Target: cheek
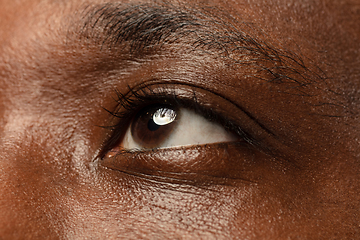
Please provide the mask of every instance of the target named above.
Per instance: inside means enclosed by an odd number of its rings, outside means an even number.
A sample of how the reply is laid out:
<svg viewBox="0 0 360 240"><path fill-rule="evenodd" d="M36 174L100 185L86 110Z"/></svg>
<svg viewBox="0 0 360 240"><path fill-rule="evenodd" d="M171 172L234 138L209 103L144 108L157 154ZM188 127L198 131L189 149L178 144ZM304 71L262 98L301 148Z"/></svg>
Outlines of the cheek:
<svg viewBox="0 0 360 240"><path fill-rule="evenodd" d="M255 233L259 234L264 233L272 228L277 232L287 227L286 222L293 219L288 218L281 220L277 219L277 215L286 216L289 212L286 206L281 206L285 203L277 199L285 193L273 193L273 199L269 201L269 191L274 191L274 189L259 188L256 184L239 184L242 186L194 186L160 182L112 172L107 169L102 169L100 176L106 182L101 184L102 187L106 186L102 196L92 196L87 206L73 216L76 220L83 215L87 216L87 225L84 234L88 236L95 236L103 231L105 225L113 236L128 236L133 239L142 236L155 236L159 238L166 236L171 239L180 238L191 238L195 236L204 238L213 237L221 238L246 237ZM275 220L283 224L278 229L274 228ZM88 197L88 193L83 193Z"/></svg>
<svg viewBox="0 0 360 240"><path fill-rule="evenodd" d="M179 238L191 238L195 236L206 238L216 236L222 238L231 236L234 229L232 229L239 220L235 210L244 205L243 210L249 207L242 204L248 199L252 198L254 188L245 187L239 188L223 186L198 186L181 184L177 184L142 178L124 173L120 173L101 167L99 176L102 180L101 187L106 186L103 190L104 193L100 199L98 197L92 198L91 202L85 210L88 214L88 221L97 222L101 219L107 219L100 225L89 224L87 231L88 236L93 236L102 231L105 223L112 236L127 236L131 238L138 238L141 236L153 236L157 238L166 236L170 239Z"/></svg>
<svg viewBox="0 0 360 240"><path fill-rule="evenodd" d="M67 187L72 185L70 183L76 179L76 175L69 167L67 163L55 162L53 156L46 154L45 148L38 143L31 144L23 139L22 144L7 142L6 146L1 149L5 151L0 158L1 166L1 171L0 200L1 204L0 229L0 235L6 238L13 238L15 233L19 236L32 236L36 238L41 238L44 236L57 236L62 229L62 223L66 217L66 212L63 207L64 197L67 193Z"/></svg>
<svg viewBox="0 0 360 240"><path fill-rule="evenodd" d="M95 222L102 218L112 222L110 228L115 235L119 233L134 237L153 235L158 237L167 236L171 238L199 236L205 238L210 236L220 238L246 238L255 234L264 238L272 236L275 240L280 232L293 231L295 236L305 229L306 221L312 216L307 216L311 207L312 201L317 201L314 193L309 191L311 184L301 179L300 174L290 167L278 162L266 155L260 153L252 155L254 159L245 159L246 155L232 154L229 150L230 161L239 163L233 166L233 179L222 181L226 168L217 170L217 175L211 180L197 182L190 178L178 180L167 171L179 171L181 167L168 164L165 172L158 171L140 173L141 169L162 168L163 171L165 166L152 161L149 166L141 166L139 162L135 162L136 167L129 165L118 165L116 170L100 166L99 171L100 186L107 186L101 189L102 195L99 200L99 195L92 199L86 210L89 213L98 213L90 220ZM88 229L94 234L102 229ZM124 171L130 167L138 173ZM197 179L201 179L201 174L197 171ZM200 166L191 166L195 169ZM212 172L207 174L216 174Z"/></svg>
<svg viewBox="0 0 360 240"><path fill-rule="evenodd" d="M41 113L31 111L31 106L24 105L23 109L14 109L8 113L6 120L8 121L1 134L0 173L0 200L1 204L0 225L0 236L11 239L15 234L19 236L32 236L37 239L46 236L53 238L61 236L66 229L68 214L73 211L73 203L75 199L72 193L83 187L85 182L89 182L91 167L89 163L92 158L89 154L89 137L78 130L82 127L90 128L86 125L81 126L75 118L62 118L64 112L53 104L51 108L57 111L50 114L48 108L41 108ZM83 198L82 202L87 202Z"/></svg>

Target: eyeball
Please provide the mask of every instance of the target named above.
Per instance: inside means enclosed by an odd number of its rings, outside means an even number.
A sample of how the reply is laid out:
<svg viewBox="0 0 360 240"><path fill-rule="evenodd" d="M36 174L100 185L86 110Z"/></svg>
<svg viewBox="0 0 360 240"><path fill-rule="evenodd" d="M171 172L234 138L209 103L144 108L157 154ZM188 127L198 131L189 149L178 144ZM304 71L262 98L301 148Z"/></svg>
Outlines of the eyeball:
<svg viewBox="0 0 360 240"><path fill-rule="evenodd" d="M205 117L187 108L180 108L167 105L156 104L145 108L135 116L126 132L122 142L120 148L127 150L132 150L176 147L194 145L206 144L220 142L227 142L236 141L237 137L233 134L229 132L219 124L206 119Z"/></svg>

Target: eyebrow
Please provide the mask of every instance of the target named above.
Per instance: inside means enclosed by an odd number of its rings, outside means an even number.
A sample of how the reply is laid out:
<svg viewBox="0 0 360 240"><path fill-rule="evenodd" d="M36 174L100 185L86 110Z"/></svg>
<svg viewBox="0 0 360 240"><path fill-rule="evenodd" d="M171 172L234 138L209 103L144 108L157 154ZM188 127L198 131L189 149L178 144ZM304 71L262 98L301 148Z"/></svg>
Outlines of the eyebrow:
<svg viewBox="0 0 360 240"><path fill-rule="evenodd" d="M151 46L158 45L162 43L166 43L173 42L196 31L201 25L194 15L185 10L169 6L161 6L148 4L136 5L130 5L124 8L122 4L113 4L109 3L102 6L91 7L85 14L83 32L92 33L100 28L101 33L106 36L102 43L111 46L117 45L124 42L128 43L132 51L139 51Z"/></svg>
<svg viewBox="0 0 360 240"><path fill-rule="evenodd" d="M142 54L148 50L160 49L165 44L177 44L190 51L199 51L217 58L223 58L241 66L246 65L247 68L255 68L259 74L252 76L269 82L290 84L292 90L297 88L300 95L310 95L301 89L319 79L324 80L322 73L314 72L307 66L299 55L273 46L268 41L260 40L253 27L250 23L238 22L228 14L217 9L191 6L176 6L169 3L157 4L145 4L133 5L117 3L104 4L88 7L83 16L82 33L84 37L101 39L102 47L116 47L125 43L131 54ZM239 30L239 24L249 32Z"/></svg>

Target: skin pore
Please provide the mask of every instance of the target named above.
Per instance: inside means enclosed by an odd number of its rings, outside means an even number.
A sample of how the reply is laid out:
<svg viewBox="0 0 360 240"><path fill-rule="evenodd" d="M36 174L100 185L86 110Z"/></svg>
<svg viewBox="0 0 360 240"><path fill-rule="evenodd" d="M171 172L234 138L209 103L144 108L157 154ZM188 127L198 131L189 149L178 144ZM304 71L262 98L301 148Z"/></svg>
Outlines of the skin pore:
<svg viewBox="0 0 360 240"><path fill-rule="evenodd" d="M248 1L244 0L222 1L163 1L141 0L137 1L71 0L66 1L36 0L0 0L0 239L99 239L110 238L143 239L355 239L360 233L360 150L359 146L360 74L360 4L356 1ZM122 139L137 115L150 104L175 105L180 108L186 108L221 126L236 137L236 141L140 150L122 149Z"/></svg>

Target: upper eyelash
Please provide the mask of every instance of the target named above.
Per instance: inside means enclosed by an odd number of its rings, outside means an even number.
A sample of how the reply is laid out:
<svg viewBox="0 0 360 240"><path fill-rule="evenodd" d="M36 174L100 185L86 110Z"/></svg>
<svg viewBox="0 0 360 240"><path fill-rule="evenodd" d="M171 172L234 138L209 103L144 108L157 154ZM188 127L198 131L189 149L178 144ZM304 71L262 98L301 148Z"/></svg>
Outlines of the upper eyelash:
<svg viewBox="0 0 360 240"><path fill-rule="evenodd" d="M120 119L127 119L131 116L136 115L136 110L140 111L142 108L155 103L164 104L175 105L179 107L187 108L192 110L199 114L203 115L206 119L214 122L221 123L226 128L231 131L234 131L234 124L226 119L221 117L211 109L203 108L199 102L196 96L195 90L191 98L183 99L179 98L175 90L168 87L160 86L157 87L157 92L155 92L150 88L145 86L137 90L132 89L131 90L129 86L129 93L124 95L117 90L115 90L117 97L116 101L118 104L118 106L114 112L110 112L112 115ZM167 100L167 103L162 102ZM122 111L125 109L127 111Z"/></svg>
<svg viewBox="0 0 360 240"><path fill-rule="evenodd" d="M124 109L128 111L133 111L137 108L151 104L151 102L156 102L162 100L167 100L171 102L169 103L181 105L181 101L178 97L176 93L168 88L160 86L156 89L161 91L156 93L148 87L145 86L137 90L129 88L129 92L127 94L123 94L116 89L115 90L117 97L116 101L118 105L117 109L111 114L119 118L124 118L128 113L119 111ZM197 103L196 99L192 99L196 105Z"/></svg>

